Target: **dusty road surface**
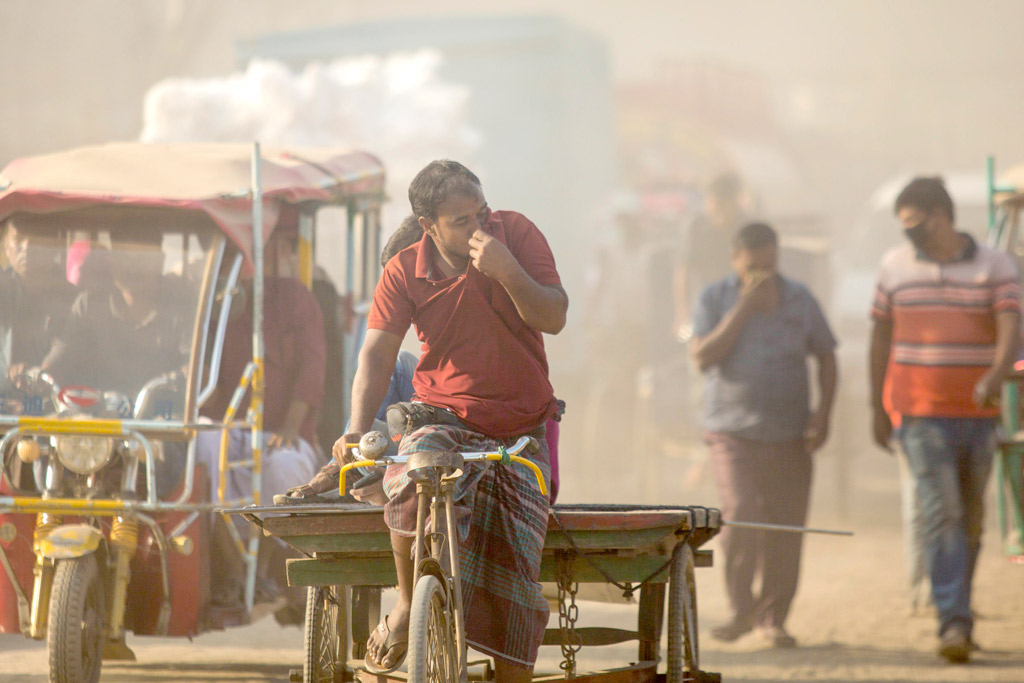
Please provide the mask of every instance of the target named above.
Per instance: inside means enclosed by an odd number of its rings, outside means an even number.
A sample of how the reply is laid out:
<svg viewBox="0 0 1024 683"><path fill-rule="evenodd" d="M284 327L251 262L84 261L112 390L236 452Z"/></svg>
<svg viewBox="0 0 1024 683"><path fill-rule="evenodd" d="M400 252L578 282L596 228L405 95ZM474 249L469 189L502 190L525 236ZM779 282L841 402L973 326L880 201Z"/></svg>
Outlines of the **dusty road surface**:
<svg viewBox="0 0 1024 683"><path fill-rule="evenodd" d="M844 520L836 519L832 461L820 461L811 524L852 529L857 534L851 538L808 536L800 589L788 625L801 646L793 650L771 650L752 635L728 646L710 640L708 629L726 619L720 567L697 570L702 668L722 673L724 681L759 683L798 681L807 683L1024 682L1024 565L1013 564L1001 555L991 513L976 581L976 639L982 648L967 666L950 666L937 659L934 616L911 616L904 586L902 542L898 526L895 465L883 455L871 455L849 469L856 478L851 514ZM302 665L302 634L296 627L281 628L270 618L248 627L203 635L190 642L184 639L128 638L139 659L133 664L107 663L103 670L103 682L287 681L288 669ZM0 682L46 682L46 647L14 636L0 636ZM635 606L585 602L581 604L581 625L635 626ZM637 656L634 644L591 649L580 654L581 668L602 668L628 662ZM686 502L714 504L714 492L703 486L686 492ZM543 648L539 669L556 671L559 657L558 648ZM680 502L677 491L643 502ZM614 498L611 492L598 492L603 499ZM569 489L576 501L584 497Z"/></svg>

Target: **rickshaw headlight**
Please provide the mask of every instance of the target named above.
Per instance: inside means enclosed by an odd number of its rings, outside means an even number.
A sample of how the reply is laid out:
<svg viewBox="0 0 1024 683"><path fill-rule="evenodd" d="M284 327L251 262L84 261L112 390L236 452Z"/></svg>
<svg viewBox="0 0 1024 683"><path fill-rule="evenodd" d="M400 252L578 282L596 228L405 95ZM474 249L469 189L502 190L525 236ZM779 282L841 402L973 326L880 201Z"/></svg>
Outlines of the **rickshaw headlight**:
<svg viewBox="0 0 1024 683"><path fill-rule="evenodd" d="M79 474L88 475L97 471L107 464L113 454L113 439L105 437L73 436L61 436L56 439L56 450L61 463L68 469Z"/></svg>

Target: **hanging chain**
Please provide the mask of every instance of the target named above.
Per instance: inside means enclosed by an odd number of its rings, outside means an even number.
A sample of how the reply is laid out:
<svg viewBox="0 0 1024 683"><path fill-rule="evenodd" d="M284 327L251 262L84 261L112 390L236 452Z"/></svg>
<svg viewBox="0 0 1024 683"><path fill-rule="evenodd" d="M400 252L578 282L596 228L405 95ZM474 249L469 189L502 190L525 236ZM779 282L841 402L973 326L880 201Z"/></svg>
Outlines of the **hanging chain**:
<svg viewBox="0 0 1024 683"><path fill-rule="evenodd" d="M559 626L561 634L561 649L564 660L560 664L560 668L564 671L566 680L575 678L576 672L576 653L582 648L582 638L576 631L576 623L578 619L578 606L576 602L576 596L578 589L578 582L572 581L571 570L571 556L567 554L560 554L558 568L557 588L558 592ZM566 598L568 594L568 605Z"/></svg>

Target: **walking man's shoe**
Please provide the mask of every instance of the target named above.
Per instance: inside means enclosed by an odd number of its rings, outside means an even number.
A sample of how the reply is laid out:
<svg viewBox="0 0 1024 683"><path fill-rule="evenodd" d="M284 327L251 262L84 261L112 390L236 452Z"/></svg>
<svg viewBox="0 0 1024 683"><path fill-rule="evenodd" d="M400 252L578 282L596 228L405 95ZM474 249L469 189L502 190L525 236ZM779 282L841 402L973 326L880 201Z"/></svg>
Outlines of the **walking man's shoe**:
<svg viewBox="0 0 1024 683"><path fill-rule="evenodd" d="M791 635L781 626L774 626L770 627L766 627L760 630L760 635L771 647L783 649L796 647L796 639Z"/></svg>
<svg viewBox="0 0 1024 683"><path fill-rule="evenodd" d="M965 663L969 661L971 646L971 641L965 630L961 626L953 625L946 629L940 638L939 655L951 663Z"/></svg>
<svg viewBox="0 0 1024 683"><path fill-rule="evenodd" d="M712 628L711 634L714 639L724 642L732 642L751 631L752 627L748 623L737 620L734 620L724 625Z"/></svg>

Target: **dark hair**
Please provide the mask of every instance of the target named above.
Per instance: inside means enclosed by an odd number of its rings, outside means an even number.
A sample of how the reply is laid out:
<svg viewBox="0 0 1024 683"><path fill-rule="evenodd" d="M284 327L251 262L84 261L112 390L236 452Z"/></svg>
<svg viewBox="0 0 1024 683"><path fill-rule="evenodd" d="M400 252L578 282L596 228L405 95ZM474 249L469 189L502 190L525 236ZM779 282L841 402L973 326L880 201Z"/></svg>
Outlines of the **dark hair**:
<svg viewBox="0 0 1024 683"><path fill-rule="evenodd" d="M437 160L430 163L415 176L409 187L409 198L413 214L417 217L425 217L431 220L436 220L438 207L453 195L466 193L481 189L479 178L463 165L452 160Z"/></svg>
<svg viewBox="0 0 1024 683"><path fill-rule="evenodd" d="M381 253L381 267L385 266L389 260L399 252L421 240L423 235L423 231L415 215L409 215L403 220L398 228L390 237L384 247Z"/></svg>
<svg viewBox="0 0 1024 683"><path fill-rule="evenodd" d="M952 223L956 217L953 202L945 186L942 178L937 176L931 177L918 176L914 178L900 193L895 200L894 213L898 214L901 209L907 207L913 207L929 213L939 210L943 211L949 218Z"/></svg>
<svg viewBox="0 0 1024 683"><path fill-rule="evenodd" d="M771 246L775 246L778 242L777 235L774 229L766 223L760 222L753 222L745 225L736 232L733 239L733 248L735 251L746 250L755 250Z"/></svg>
<svg viewBox="0 0 1024 683"><path fill-rule="evenodd" d="M0 221L0 232L6 232L12 224L19 234L28 234L52 236L58 235L59 231L53 219L44 215L24 212L17 212L7 216Z"/></svg>

